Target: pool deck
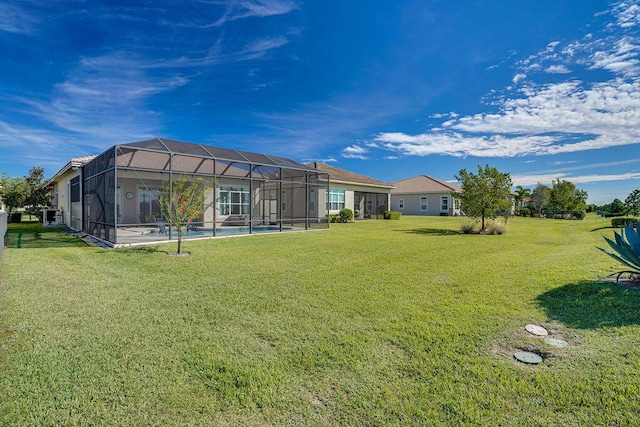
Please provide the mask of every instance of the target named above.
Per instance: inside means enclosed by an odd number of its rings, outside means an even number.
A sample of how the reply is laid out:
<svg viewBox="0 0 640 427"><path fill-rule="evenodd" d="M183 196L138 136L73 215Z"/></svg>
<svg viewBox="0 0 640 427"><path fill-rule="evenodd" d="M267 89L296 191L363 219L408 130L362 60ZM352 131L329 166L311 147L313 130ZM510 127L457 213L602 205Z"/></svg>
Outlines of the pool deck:
<svg viewBox="0 0 640 427"><path fill-rule="evenodd" d="M190 230L183 235L183 239L188 240L193 240L245 236L259 234L298 231L304 231L304 228L287 226L282 228L274 226L257 225L250 230L248 226L215 227L215 235L213 228L200 228L196 231ZM177 234L173 231L170 238L169 232L161 233L159 227L147 226L124 226L117 229L117 242L114 247L155 244L175 242L177 238Z"/></svg>

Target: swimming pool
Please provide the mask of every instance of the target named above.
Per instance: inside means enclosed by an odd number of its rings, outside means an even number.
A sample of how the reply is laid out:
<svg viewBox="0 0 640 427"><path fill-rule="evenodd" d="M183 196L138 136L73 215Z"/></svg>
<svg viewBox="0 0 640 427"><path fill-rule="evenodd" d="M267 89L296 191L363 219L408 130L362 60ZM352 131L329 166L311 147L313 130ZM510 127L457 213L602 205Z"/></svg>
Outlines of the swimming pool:
<svg viewBox="0 0 640 427"><path fill-rule="evenodd" d="M244 234L248 234L250 231L248 226L242 226L240 227L220 227L215 229L215 236ZM287 231L292 230L292 227L281 227L277 225L258 225L251 228L252 233L270 232ZM185 237L207 237L213 235L213 231L211 228L205 229L202 228L196 231L190 230L183 235Z"/></svg>

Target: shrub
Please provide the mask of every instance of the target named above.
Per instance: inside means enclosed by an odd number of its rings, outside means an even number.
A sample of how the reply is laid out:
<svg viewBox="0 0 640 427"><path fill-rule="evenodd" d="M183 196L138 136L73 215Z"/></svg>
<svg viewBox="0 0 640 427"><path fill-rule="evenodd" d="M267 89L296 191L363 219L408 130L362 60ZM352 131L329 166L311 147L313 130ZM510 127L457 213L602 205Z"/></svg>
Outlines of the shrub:
<svg viewBox="0 0 640 427"><path fill-rule="evenodd" d="M530 209L526 207L521 207L517 210L516 214L517 216L526 217L530 217L531 215L531 209Z"/></svg>
<svg viewBox="0 0 640 427"><path fill-rule="evenodd" d="M584 220L585 214L585 212L581 210L575 210L577 211L572 211L572 219L583 220Z"/></svg>
<svg viewBox="0 0 640 427"><path fill-rule="evenodd" d="M21 223L22 219L22 212L13 212L9 217L9 222L14 223Z"/></svg>
<svg viewBox="0 0 640 427"><path fill-rule="evenodd" d="M462 223L461 227L461 231L465 234L471 234L475 232L476 224L476 222L472 220L466 220Z"/></svg>
<svg viewBox="0 0 640 427"><path fill-rule="evenodd" d="M338 216L340 222L347 223L353 221L353 219L354 215L352 210L348 208L344 208L339 212Z"/></svg>
<svg viewBox="0 0 640 427"><path fill-rule="evenodd" d="M330 223L334 223L338 222L338 214L330 214L329 217L329 221Z"/></svg>
<svg viewBox="0 0 640 427"><path fill-rule="evenodd" d="M385 211L384 214L384 219L399 220L401 217L401 212L391 211Z"/></svg>
<svg viewBox="0 0 640 427"><path fill-rule="evenodd" d="M632 217L616 217L611 220L612 227L617 228L622 227L626 225L631 225L635 227L637 227L638 222L638 218Z"/></svg>
<svg viewBox="0 0 640 427"><path fill-rule="evenodd" d="M636 225L636 228L630 225L626 225L621 229L620 234L614 231L614 235L615 241L605 237L604 238L609 245L615 252L598 247L598 249L615 259L629 269L618 272L618 279L623 273L640 274L640 230Z"/></svg>
<svg viewBox="0 0 640 427"><path fill-rule="evenodd" d="M574 210L570 211L543 211L544 215L548 218L558 219L575 220L583 220L585 216L585 212L582 210Z"/></svg>
<svg viewBox="0 0 640 427"><path fill-rule="evenodd" d="M487 234L494 235L502 235L506 233L506 225L501 223L497 221L490 221L486 229Z"/></svg>

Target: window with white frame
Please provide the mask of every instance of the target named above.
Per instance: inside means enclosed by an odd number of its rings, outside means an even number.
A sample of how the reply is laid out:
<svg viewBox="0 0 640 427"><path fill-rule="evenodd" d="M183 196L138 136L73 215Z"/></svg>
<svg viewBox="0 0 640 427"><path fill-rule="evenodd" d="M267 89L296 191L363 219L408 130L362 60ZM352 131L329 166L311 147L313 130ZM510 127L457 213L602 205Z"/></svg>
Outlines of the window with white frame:
<svg viewBox="0 0 640 427"><path fill-rule="evenodd" d="M447 196L442 196L441 199L441 211L448 211L449 207L449 197Z"/></svg>
<svg viewBox="0 0 640 427"><path fill-rule="evenodd" d="M398 208L399 210L403 210L404 208L404 199L399 199L398 202Z"/></svg>
<svg viewBox="0 0 640 427"><path fill-rule="evenodd" d="M340 210L345 208L345 190L330 189L328 196L328 202L327 202L329 210Z"/></svg>
<svg viewBox="0 0 640 427"><path fill-rule="evenodd" d="M236 215L243 214L241 215L249 214L250 195L248 187L220 187L219 193L220 207L220 215Z"/></svg>
<svg viewBox="0 0 640 427"><path fill-rule="evenodd" d="M427 211L428 209L428 198L425 196L424 196L420 198L420 211Z"/></svg>
<svg viewBox="0 0 640 427"><path fill-rule="evenodd" d="M460 210L460 200L458 198L454 198L454 209L456 210Z"/></svg>

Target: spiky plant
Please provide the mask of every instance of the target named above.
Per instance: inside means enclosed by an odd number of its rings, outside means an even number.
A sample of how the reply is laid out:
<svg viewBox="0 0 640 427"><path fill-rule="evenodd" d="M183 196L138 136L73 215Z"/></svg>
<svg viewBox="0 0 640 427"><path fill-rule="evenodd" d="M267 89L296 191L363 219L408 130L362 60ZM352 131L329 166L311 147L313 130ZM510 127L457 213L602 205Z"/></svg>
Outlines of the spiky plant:
<svg viewBox="0 0 640 427"><path fill-rule="evenodd" d="M604 238L615 253L605 249L597 247L598 249L607 254L629 268L630 269L617 272L617 281L622 274L628 273L634 275L640 275L640 221L636 228L629 224L621 227L620 233L614 232L615 242L605 236Z"/></svg>

